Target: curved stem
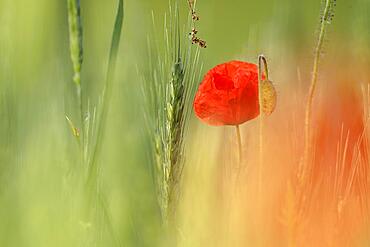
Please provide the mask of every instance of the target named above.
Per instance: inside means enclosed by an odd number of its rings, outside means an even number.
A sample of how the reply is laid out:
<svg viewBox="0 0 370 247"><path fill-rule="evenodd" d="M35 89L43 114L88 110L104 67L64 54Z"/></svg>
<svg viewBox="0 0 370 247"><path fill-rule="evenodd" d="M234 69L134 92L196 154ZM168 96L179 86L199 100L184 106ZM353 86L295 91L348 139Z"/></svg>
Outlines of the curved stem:
<svg viewBox="0 0 370 247"><path fill-rule="evenodd" d="M268 69L267 61L264 55L259 55L258 60L258 80L259 108L260 113L259 122L259 160L258 181L258 189L259 195L262 185L262 172L264 160L263 159L263 117L262 106L263 108L262 101L262 95L261 84L263 80L268 80L269 76ZM265 78L262 78L264 74Z"/></svg>
<svg viewBox="0 0 370 247"><path fill-rule="evenodd" d="M326 29L328 24L330 9L330 0L326 0L325 8L322 16L318 41L315 51L314 61L312 74L310 86L307 101L305 112L304 133L304 148L303 161L300 166L298 176L302 183L306 174L306 170L308 165L308 159L309 153L311 149L312 143L312 136L310 131L312 115L312 107L314 95L317 83L319 67L320 58L322 49L323 49L323 45L325 38Z"/></svg>
<svg viewBox="0 0 370 247"><path fill-rule="evenodd" d="M259 82L262 81L262 68L263 66L263 71L265 76L265 80L268 80L269 78L269 73L268 68L267 61L264 55L260 54L262 55L259 55L258 59L259 65Z"/></svg>

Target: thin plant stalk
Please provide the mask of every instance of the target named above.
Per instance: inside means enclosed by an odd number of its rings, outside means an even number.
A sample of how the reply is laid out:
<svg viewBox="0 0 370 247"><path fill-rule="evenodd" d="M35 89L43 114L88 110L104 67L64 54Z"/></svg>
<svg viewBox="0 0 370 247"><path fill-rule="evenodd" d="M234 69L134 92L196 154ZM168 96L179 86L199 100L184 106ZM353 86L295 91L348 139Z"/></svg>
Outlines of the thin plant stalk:
<svg viewBox="0 0 370 247"><path fill-rule="evenodd" d="M241 133L240 129L240 125L235 125L237 142L238 148L238 163L236 169L235 186L235 192L237 192L238 185L239 183L240 177L242 170L242 165L243 157L242 150L243 150L242 146Z"/></svg>
<svg viewBox="0 0 370 247"><path fill-rule="evenodd" d="M239 163L238 168L239 169L241 168L242 160L242 147L241 134L240 127L239 125L235 125L236 129L236 134L238 145L238 149L239 161L238 159Z"/></svg>
<svg viewBox="0 0 370 247"><path fill-rule="evenodd" d="M321 19L320 30L317 43L315 50L314 60L311 81L305 111L304 134L304 149L303 160L299 168L299 174L298 174L300 182L304 182L303 181L306 175L309 157L309 153L312 149L312 134L310 130L311 129L312 115L312 107L314 96L316 89L319 71L319 65L327 28L331 21L333 16L332 12L335 5L335 1L331 0L326 0L324 10Z"/></svg>
<svg viewBox="0 0 370 247"><path fill-rule="evenodd" d="M269 75L267 61L263 54L258 57L258 84L259 90L258 88L259 100L259 109L260 113L259 122L259 159L258 180L258 191L260 192L262 185L263 163L264 163L263 154L263 135L264 115L262 109L263 109L262 94L262 89L261 85L263 80L269 80ZM265 78L262 77L264 76Z"/></svg>

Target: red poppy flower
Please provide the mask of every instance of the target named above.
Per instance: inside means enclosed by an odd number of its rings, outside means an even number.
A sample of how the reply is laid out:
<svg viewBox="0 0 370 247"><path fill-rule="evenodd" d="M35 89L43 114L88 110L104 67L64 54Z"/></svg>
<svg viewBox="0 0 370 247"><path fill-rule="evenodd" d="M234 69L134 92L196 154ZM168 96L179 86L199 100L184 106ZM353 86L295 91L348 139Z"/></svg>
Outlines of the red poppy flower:
<svg viewBox="0 0 370 247"><path fill-rule="evenodd" d="M218 65L208 72L200 85L195 97L194 104L194 110L197 116L203 121L208 124L217 126L222 125L238 125L257 117L259 114L258 89L258 69L257 65L240 61L233 61Z"/></svg>

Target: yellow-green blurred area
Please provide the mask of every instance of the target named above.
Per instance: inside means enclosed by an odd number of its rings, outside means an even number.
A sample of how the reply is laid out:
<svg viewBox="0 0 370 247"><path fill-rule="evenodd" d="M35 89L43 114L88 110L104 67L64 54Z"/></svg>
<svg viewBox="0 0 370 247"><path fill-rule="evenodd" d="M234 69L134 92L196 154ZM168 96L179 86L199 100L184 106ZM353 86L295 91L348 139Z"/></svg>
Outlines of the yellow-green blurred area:
<svg viewBox="0 0 370 247"><path fill-rule="evenodd" d="M145 133L144 102L141 92L141 77L149 68L148 43L164 46L164 20L170 3L166 0L124 0L124 21L112 98L108 116L107 129L100 159L99 184L106 211L99 210L97 220L91 221L85 215L83 193L80 189L82 165L78 162L78 147L66 120L66 115L73 120L78 118L69 49L67 10L67 0L0 0L0 246L8 247L77 246L164 246L160 216L149 155L150 139ZM198 35L207 41L208 47L200 52L204 72L219 63L234 59L246 59L255 63L258 54L263 53L269 58L272 76L278 75L281 90L297 83L281 75L281 71L296 75L298 66L304 79L303 89L307 88L313 60L313 53L320 21L321 0L198 0L196 7L200 20L197 24ZM110 44L117 5L116 0L81 0L84 58L82 69L82 86L84 93L84 106L92 108L98 104L105 80ZM338 1L332 26L330 25L323 55L324 61L339 61L340 69L346 70L353 66L369 64L370 46L370 1L366 0ZM199 168L196 164L206 153L192 153L186 165L187 182L192 172ZM187 0L179 0L180 10L184 21L189 11ZM206 140L198 140L197 136L191 135L193 139L188 141L197 145L208 145ZM209 134L217 134L222 128L210 128ZM193 127L201 125L192 115ZM197 235L208 230L196 228ZM211 162L201 162L202 166L212 166ZM200 246L195 243L185 241L190 246ZM206 211L203 204L198 210ZM199 189L207 185L199 183ZM198 150L208 150L204 147Z"/></svg>

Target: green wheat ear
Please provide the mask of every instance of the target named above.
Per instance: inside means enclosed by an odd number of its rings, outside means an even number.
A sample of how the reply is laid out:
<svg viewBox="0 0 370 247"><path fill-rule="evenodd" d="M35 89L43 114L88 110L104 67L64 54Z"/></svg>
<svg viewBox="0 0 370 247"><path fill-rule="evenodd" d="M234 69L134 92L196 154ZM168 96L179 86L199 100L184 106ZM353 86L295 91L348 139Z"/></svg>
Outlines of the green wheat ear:
<svg viewBox="0 0 370 247"><path fill-rule="evenodd" d="M80 118L79 123L81 130L81 134L73 135L78 138L81 136L83 146L85 145L84 140L85 133L84 120L84 113L82 100L81 75L81 71L83 60L83 46L82 42L83 38L81 17L80 0L67 0L68 8L68 15L69 33L70 55L73 66L74 73L73 78L76 88L76 92L78 103L78 107ZM81 151L85 148L81 147ZM71 120L68 121L70 124Z"/></svg>
<svg viewBox="0 0 370 247"><path fill-rule="evenodd" d="M80 74L81 72L81 68L83 60L83 53L82 38L83 40L82 31L81 15L80 6L80 0L68 0L68 14L69 30L70 38L69 36L70 44L70 54L73 65L74 73L73 80L77 85L81 84Z"/></svg>
<svg viewBox="0 0 370 247"><path fill-rule="evenodd" d="M312 108L313 100L316 89L319 72L319 66L324 44L328 26L332 21L334 16L334 12L336 5L336 0L325 0L323 3L323 11L321 15L320 22L319 34L315 50L314 60L312 74L308 96L307 101L305 112L305 119L304 128L305 138L303 159L301 163L299 168L299 172L298 176L301 183L303 183L307 174L307 167L309 164L309 154L312 150L312 135L311 131L312 113Z"/></svg>
<svg viewBox="0 0 370 247"><path fill-rule="evenodd" d="M188 35L187 29L181 30L178 2L173 0L170 6L169 23L165 23L165 34L164 43L165 47L162 49L157 45L153 51L150 51L151 43L158 41L149 37L149 73L144 77L143 91L146 108L146 117L148 130L148 134L152 140L152 148L151 157L153 165L154 177L157 185L158 201L161 209L161 213L164 224L171 223L176 219L177 207L181 192L182 171L184 166L184 138L188 125L188 121L191 111L194 90L199 74L199 49L191 44ZM191 20L187 25L191 27Z"/></svg>

